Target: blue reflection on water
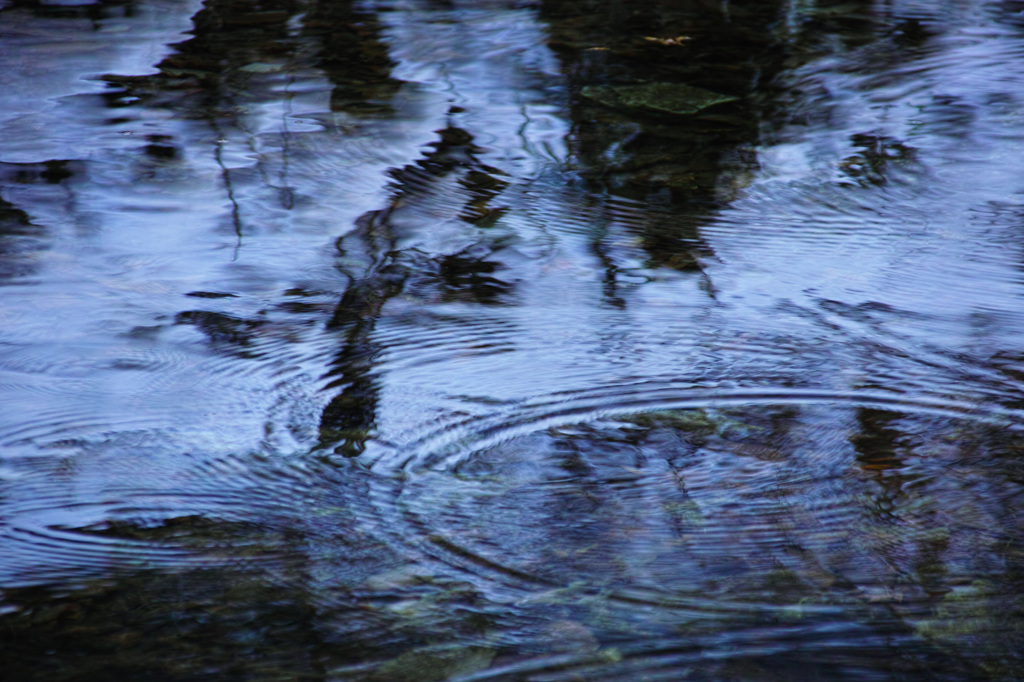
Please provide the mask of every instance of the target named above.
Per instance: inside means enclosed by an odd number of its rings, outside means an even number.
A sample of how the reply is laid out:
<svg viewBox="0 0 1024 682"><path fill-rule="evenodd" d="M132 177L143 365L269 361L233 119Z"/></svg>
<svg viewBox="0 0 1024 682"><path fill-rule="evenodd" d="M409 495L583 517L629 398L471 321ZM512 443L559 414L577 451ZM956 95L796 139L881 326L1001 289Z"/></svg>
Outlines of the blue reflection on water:
<svg viewBox="0 0 1024 682"><path fill-rule="evenodd" d="M1023 79L1011 67L1024 53L1017 3L767 3L759 8L664 1L648 8L413 1L372 3L0 4L0 517L0 616L13 643L0 659L65 680L93 672L197 680L203 670L246 679L306 674L324 679L381 679L770 678L799 670L826 678L1014 676L1021 648L1020 537L1022 326L1020 237ZM676 118L649 102L617 108L580 95L591 84L615 88L641 78L719 90L739 101Z"/></svg>

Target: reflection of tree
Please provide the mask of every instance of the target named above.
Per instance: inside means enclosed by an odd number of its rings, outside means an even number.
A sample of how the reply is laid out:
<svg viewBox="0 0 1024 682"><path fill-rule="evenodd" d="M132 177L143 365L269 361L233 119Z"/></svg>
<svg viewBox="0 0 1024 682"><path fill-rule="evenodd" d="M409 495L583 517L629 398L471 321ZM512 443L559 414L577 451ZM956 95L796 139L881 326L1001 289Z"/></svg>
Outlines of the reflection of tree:
<svg viewBox="0 0 1024 682"><path fill-rule="evenodd" d="M34 269L30 260L25 258L25 254L35 250L44 235L44 230L33 224L28 214L0 197L0 280L14 278L26 274ZM0 164L0 178L3 174L5 164ZM5 182L0 180L0 190Z"/></svg>
<svg viewBox="0 0 1024 682"><path fill-rule="evenodd" d="M354 9L351 2L304 2L296 0L272 0L268 2L239 2L235 0L209 0L193 19L195 27L192 39L175 45L175 52L160 64L163 89L177 90L177 95L194 95L197 99L195 112L198 117L216 116L231 119L239 112L234 106L259 97L278 98L278 94L253 91L252 74L242 67L285 59L291 69L314 68L319 69L336 88L331 102L338 108L349 106L363 108L372 103L381 104L399 85L390 78L391 63L385 46L380 42L374 13ZM301 17L301 31L297 36L291 24Z"/></svg>
<svg viewBox="0 0 1024 682"><path fill-rule="evenodd" d="M244 232L242 208L236 195L236 175L223 157L230 132L240 131L258 158L264 153L257 150L256 131L248 130L251 105L281 100L282 94L270 87L271 81L261 77L264 69L309 70L327 78L332 85L331 108L363 116L388 114L388 100L400 84L391 78L387 48L380 42L375 13L357 9L351 1L253 0L208 0L193 18L192 38L174 45L174 52L160 63L157 75L107 75L111 89L103 97L110 108L129 106L172 107L177 116L206 121L213 133L214 157L220 169L231 212L233 228L240 238ZM176 322L196 325L218 343L229 341L243 347L251 331L263 323L259 320L244 320L206 311L187 311L178 316ZM175 160L180 142L170 135L149 135L142 151L153 165ZM289 210L294 205L289 186L278 188L282 207ZM288 131L282 131L281 167L288 168ZM357 295L354 290L346 294L349 299ZM358 352L350 360L358 364ZM268 186L275 184L265 177Z"/></svg>
<svg viewBox="0 0 1024 682"><path fill-rule="evenodd" d="M346 110L365 115L386 110L388 99L397 89L399 83L391 78L392 63L386 45L379 40L379 29L375 13L353 7L351 2L333 2L329 0L320 0L313 3L303 19L303 35L318 37L322 46L314 63L334 85L331 100L332 110Z"/></svg>
<svg viewBox="0 0 1024 682"><path fill-rule="evenodd" d="M46 226L37 222L31 211L19 207L18 203L28 197L37 197L44 200L73 203L74 194L70 184L65 182L83 173L82 163L62 160L49 160L38 163L0 163L0 280L16 278L36 272L38 260L33 256L48 246L50 234ZM5 195L14 200L9 201Z"/></svg>
<svg viewBox="0 0 1024 682"><path fill-rule="evenodd" d="M359 242L363 263L351 277L349 285L335 310L331 325L344 330L343 346L333 362L334 369L329 374L334 377L327 388L341 388L340 394L334 397L324 410L321 419L321 445L339 443L336 448L345 455L359 455L375 421L379 389L373 370L373 361L378 349L373 342L372 335L383 306L388 300L402 291L407 275L395 259L394 242L387 220L389 209L364 214L357 223L356 232L344 238L344 245ZM344 248L345 255L349 255L351 248Z"/></svg>
<svg viewBox="0 0 1024 682"><path fill-rule="evenodd" d="M134 0L103 0L80 4L69 4L44 2L40 0L7 0L0 8L0 17L6 12L28 11L34 17L58 19L87 19L94 23L112 16L123 15L130 15L133 11L136 4ZM0 18L0 25L4 20Z"/></svg>
<svg viewBox="0 0 1024 682"><path fill-rule="evenodd" d="M748 149L757 143L759 111L771 107L764 87L781 70L787 46L771 28L781 15L784 2L707 3L677 0L646 2L545 0L541 11L551 30L550 46L560 54L573 99L570 111L573 129L569 141L571 158L592 187L642 202L652 209L645 217L625 227L646 253L646 267L700 272L699 259L710 252L697 233L697 226L732 196L755 159ZM607 106L582 95L588 87L633 85L647 82L692 86L740 99L689 115L676 115L650 109L623 109ZM611 245L616 236L602 232L594 242L594 253L604 265L606 301L618 307L626 305L621 293L622 260Z"/></svg>
<svg viewBox="0 0 1024 682"><path fill-rule="evenodd" d="M439 132L441 138L424 158L392 173L395 192L387 208L365 214L357 222L357 229L339 242L344 270L350 281L329 325L344 332L344 345L334 361L329 388L342 388L321 416L321 445L335 445L337 451L351 456L360 453L374 426L380 387L374 372L374 359L382 349L372 338L384 304L401 293L428 300L499 304L511 286L496 275L502 264L494 257L502 242L491 237L488 230L505 208L491 205L507 184L501 177L505 173L477 161L478 150L469 134L459 128L449 127ZM447 226L461 236L458 248L437 250L417 238L419 231L440 232ZM439 211L449 214L446 218L430 213ZM443 206L431 208L438 201Z"/></svg>
<svg viewBox="0 0 1024 682"><path fill-rule="evenodd" d="M206 121L214 134L214 153L231 206L233 228L240 237L244 232L242 209L237 198L232 169L224 162L224 147L231 130L241 131L257 157L262 157L248 118L252 105L282 100L282 95L263 74L280 70L297 74L306 70L325 76L332 86L331 105L333 110L352 110L360 114L388 112L388 99L400 85L390 77L391 64L385 46L380 42L374 13L355 9L352 2L305 2L301 0L271 0L267 2L224 0L208 0L193 18L192 38L174 45L174 52L158 65L159 73L153 76L109 75L105 77L112 88L105 96L111 107L123 107L125 101L140 105L172 107L177 116ZM295 201L287 184L289 137L286 129L281 131L283 187L277 188L282 207L289 210ZM163 135L155 151L174 152L177 141ZM152 143L144 151L149 155L155 149ZM268 187L276 184L265 177Z"/></svg>
<svg viewBox="0 0 1024 682"><path fill-rule="evenodd" d="M577 96L572 111L575 128L572 142L576 156L590 174L606 183L616 192L642 198L668 193L676 201L713 201L718 177L726 168L723 161L739 146L756 142L757 101L751 99L780 69L786 52L771 27L779 18L784 2L771 2L722 4L661 0L646 3L546 0L542 12L552 29L552 46L560 52L574 95L588 85L611 83L621 85L648 82L681 83L748 99L743 104L720 107L694 117L631 114L602 107Z"/></svg>

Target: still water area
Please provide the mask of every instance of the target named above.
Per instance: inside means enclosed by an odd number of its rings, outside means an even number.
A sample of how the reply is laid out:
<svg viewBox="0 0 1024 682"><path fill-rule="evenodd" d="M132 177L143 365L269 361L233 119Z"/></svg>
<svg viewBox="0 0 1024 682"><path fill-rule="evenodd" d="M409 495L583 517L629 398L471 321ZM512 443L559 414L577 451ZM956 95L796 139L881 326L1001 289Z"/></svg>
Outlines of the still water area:
<svg viewBox="0 0 1024 682"><path fill-rule="evenodd" d="M16 681L157 681L1024 680L1024 1L994 0L0 0L0 678Z"/></svg>

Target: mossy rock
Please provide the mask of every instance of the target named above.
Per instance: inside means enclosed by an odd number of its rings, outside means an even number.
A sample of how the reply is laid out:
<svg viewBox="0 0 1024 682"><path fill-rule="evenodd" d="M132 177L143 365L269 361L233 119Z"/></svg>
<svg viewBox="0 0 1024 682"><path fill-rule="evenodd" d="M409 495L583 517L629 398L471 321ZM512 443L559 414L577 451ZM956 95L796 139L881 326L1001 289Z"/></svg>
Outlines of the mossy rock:
<svg viewBox="0 0 1024 682"><path fill-rule="evenodd" d="M647 83L638 85L618 86L586 86L581 91L584 96L609 107L658 112L680 115L690 115L717 104L734 101L738 98L687 85L671 83Z"/></svg>

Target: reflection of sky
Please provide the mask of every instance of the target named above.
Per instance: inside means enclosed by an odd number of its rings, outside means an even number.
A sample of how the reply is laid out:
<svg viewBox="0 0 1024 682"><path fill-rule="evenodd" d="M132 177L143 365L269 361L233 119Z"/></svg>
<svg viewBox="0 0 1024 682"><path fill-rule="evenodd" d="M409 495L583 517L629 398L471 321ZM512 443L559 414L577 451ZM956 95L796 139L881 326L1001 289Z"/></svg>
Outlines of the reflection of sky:
<svg viewBox="0 0 1024 682"><path fill-rule="evenodd" d="M325 372L341 340L323 327L347 282L335 269L335 242L365 212L386 207L393 181L386 171L415 162L446 124L449 106L468 109L460 121L487 151L485 160L509 172L536 174L562 157L566 126L559 114L564 104L548 91L557 70L532 10L473 10L464 23L411 6L381 16L404 84L393 97L389 113L365 117L329 109L332 84L315 68L282 60L243 65L226 84L217 118L204 118L201 109L177 110L173 87L155 103L130 100L110 108L95 77L153 75L174 44L186 40L198 2L175 8L142 3L132 18L102 20L98 32L85 31L80 22L5 13L0 48L0 164L73 161L74 175L62 184L9 182L0 187L4 199L26 213L44 236L30 247L31 273L5 284L0 301L0 441L7 460L58 484L42 454L77 457L75 484L62 483L59 499L34 491L5 494L5 521L45 535L52 524L77 525L62 508L77 504L78 524L96 523L124 508L154 508L153 514L203 512L218 496L229 500L243 469L207 471L207 461L257 450L293 452L315 443ZM174 324L179 312L210 311L259 324L244 348L214 342L195 325ZM144 149L154 141L175 151L171 159L149 157ZM36 555L5 563L11 571L46 560ZM292 302L311 303L312 312L284 310ZM232 294L225 298L188 297L195 292ZM176 494L199 484L210 493ZM162 88L159 74L145 91ZM21 476L9 467L1 476Z"/></svg>
<svg viewBox="0 0 1024 682"><path fill-rule="evenodd" d="M151 4L74 42L59 41L53 20L19 18L0 52L0 163L80 160L85 169L62 186L8 184L3 196L47 232L32 274L3 290L0 441L8 453L66 452L69 447L100 453L101 463L82 468L82 498L97 499L107 481L130 470L139 489L163 485L201 458L255 450L292 453L315 443L325 371L342 340L322 328L348 281L336 271L334 241L352 230L357 216L389 205L391 170L414 163L447 125L463 128L482 150L477 161L509 174L509 186L495 201L511 208L481 241L500 243L498 276L514 284L507 307L396 298L386 305L376 330L380 441L404 445L463 420L538 421L564 407L564 422L613 411L628 398L632 409L671 405L697 384L708 394L745 387L850 389L857 382L944 396L955 378L992 379L983 365L951 355L975 344L978 357L1013 348L1021 330L1018 238L1021 80L1007 65L1021 61L1020 38L979 20L945 27L921 55L887 61L874 52L835 50L785 76L804 92L791 100L791 115L814 123L768 128L758 150L762 168L737 190L740 197L700 231L711 252L703 275L650 267L636 236L648 223L693 220L682 211L586 195L563 171L567 132L565 84L534 11L495 8L429 9L431 3L403 2L379 15L402 84L388 114L366 117L329 110L331 85L316 68L282 62L246 65L231 116L185 119L172 105L130 104L111 113L84 74L151 75L171 43L182 41L195 3L173 12ZM392 215L406 245L434 258L485 233L455 217L461 207L413 194ZM214 343L194 325L173 324L176 314L196 309L260 322L244 350ZM886 161L884 185L855 174L856 134L909 146L910 156ZM179 151L172 162L153 161L141 151L154 134ZM959 383L954 393L1003 397L1014 386ZM302 290L314 312L283 313L288 290ZM143 475L135 458L141 450L169 453ZM610 261L615 267L617 306L605 292ZM186 298L192 292L231 293L229 298ZM224 488L245 471L219 472Z"/></svg>
<svg viewBox="0 0 1024 682"><path fill-rule="evenodd" d="M155 73L157 64L171 51L170 45L186 38L185 33L192 27L190 18L203 4L198 0L153 0L135 4L131 16L113 16L95 21L85 18L36 17L26 11L9 9L3 12L0 60L0 163L30 163L53 159L84 158L109 144L109 140L95 129L88 135L68 123L80 115L63 98L103 92L107 87L100 79L107 74L146 75Z"/></svg>
<svg viewBox="0 0 1024 682"><path fill-rule="evenodd" d="M1024 78L1008 64L1019 63L1024 53L1024 37L999 25L979 10L932 27L938 33L918 50L901 49L884 39L860 49L838 50L787 75L786 84L809 94L793 102L792 119L812 121L772 130L759 150L761 172L739 201L703 232L721 261L709 270L732 303L744 302L763 314L766 326L785 321L776 311L782 302L820 310L820 301L829 300L852 306L877 302L914 315L890 315L887 322L917 336L916 343L953 353L976 345L980 354L1012 350L1024 328L1020 305L1021 283L1020 217L1024 214L1023 181L1024 121L1018 113L1024 103ZM860 170L868 153L854 136L870 136L884 155L884 184L870 182ZM901 159L897 143L908 149Z"/></svg>
<svg viewBox="0 0 1024 682"><path fill-rule="evenodd" d="M18 30L0 35L0 79L0 177L1 198L27 214L39 234L17 248L32 267L0 284L0 587L155 574L159 602L174 613L168 630L132 588L128 603L173 660L192 622L222 624L253 653L228 662L288 674L274 662L275 608L288 605L286 630L299 626L301 659L323 677L334 661L396 654L400 648L471 641L509 653L508 675L524 674L560 624L576 625L595 646L557 654L534 673L572 676L574 660L614 666L630 679L651 655L656 675L722 663L708 679L730 677L744 657L770 661L769 678L780 655L885 670L926 619L955 622L955 634L928 645L1003 640L985 596L1013 599L1020 473L999 461L999 429L1024 426L1020 413L996 405L1019 400L1020 386L988 362L993 352L1020 353L1021 100L1020 37L997 30L983 11L950 17L920 52L902 51L881 39L862 49L834 46L783 76L786 121L767 122L754 148L760 167L721 176L722 208L651 204L589 192L565 166L573 144L566 82L533 9L502 9L506 2L397 0L372 4L395 65L389 102L331 110L334 83L312 64L320 43L292 17L289 38L304 49L229 66L213 113L160 75L139 88L160 96L112 108L80 74L152 75L199 7L143 4L134 18L113 20L57 53L60 20L18 18ZM325 405L343 390L348 360L359 371L356 396L376 405L369 447L356 462L313 451ZM492 266L494 296L449 296L436 265L455 255ZM372 295L390 296L373 321L327 330L347 286L366 282ZM88 607L40 624L93 644L84 626L107 607L123 629L119 598L109 608L102 594ZM658 266L645 238L693 239L701 268ZM48 160L68 160L72 177L53 185L37 174ZM462 217L483 195L494 224ZM404 288L396 295L373 267L383 262ZM169 578L160 569L223 567ZM22 64L10 44L44 60ZM969 586L954 603L935 595ZM223 615L242 608L240 629ZM426 465L393 477L388 468Z"/></svg>
<svg viewBox="0 0 1024 682"><path fill-rule="evenodd" d="M463 351L415 363L416 349L404 348L382 358L388 389L382 420L390 436L412 427L411 441L427 420L422 414L446 404L453 415L470 413L488 425L543 417L560 402L569 420L651 394L651 405L685 398L688 385L719 387L726 392L742 386L805 386L845 392L870 385L928 400L936 396L982 401L1014 399L1020 387L988 365L993 354L1014 352L1022 330L1019 237L1021 152L1024 135L1017 115L1024 82L1008 65L1021 61L1021 36L998 27L991 15L979 9L929 24L933 35L923 48L910 50L884 37L863 48L836 47L783 77L794 92L786 115L799 123L765 127L758 172L737 185L739 198L699 230L713 255L705 264L714 299L699 289L699 279L644 268L629 220L618 221L616 209L586 210L583 198L549 185L529 195L533 205L506 218L522 237L539 225L555 242L539 264L521 267L516 310L495 312L516 331L494 325L496 344L516 350L508 353L475 351L467 333ZM609 308L601 298L600 265L592 252L597 239L623 269L618 275L624 309ZM456 89L467 101L488 101L487 79L477 78ZM399 54L430 54L412 32L401 33ZM475 63L467 69L475 76L488 69ZM507 401L517 407L493 408L494 402ZM663 219L650 212L640 223ZM449 48L441 39L439 62Z"/></svg>
<svg viewBox="0 0 1024 682"><path fill-rule="evenodd" d="M333 239L351 229L356 217L387 202L387 169L410 163L435 136L447 106L442 96L423 94L414 82L397 94L391 118L365 121L329 111L331 86L317 70L281 62L243 67L249 89L233 93L242 104L226 103L235 118L220 120L185 119L171 104L153 106L129 101L113 110L98 95L107 85L93 80L103 74L149 76L174 43L183 42L199 3L173 8L143 4L132 18L102 20L98 32L84 29L87 22L4 14L3 99L0 163L23 163L80 159L79 174L60 187L38 183L5 185L2 195L46 230L45 246L33 255L31 285L8 290L3 302L5 368L14 375L3 400L11 407L0 418L9 445L20 443L27 453L53 439L55 423L88 440L103 439L106 432L170 429L205 449L229 452L258 446L268 411L286 401L265 387L281 386L293 408L300 403L314 424L317 410L301 401L304 394L317 391L326 358L334 350L307 328L287 329L284 322L257 342L278 347L294 342L294 350L271 362L249 361L241 373L210 351L207 339L193 327L169 324L181 310L214 308L235 317L256 317L285 290L300 287L329 292L330 303L345 283L333 269ZM154 162L143 151L153 135L178 152L171 163ZM192 291L230 292L237 297L216 301L183 297ZM293 194L294 209L282 207L283 191Z"/></svg>
<svg viewBox="0 0 1024 682"><path fill-rule="evenodd" d="M422 84L446 98L449 105L467 109L466 115L458 117L458 124L473 134L477 144L487 149L487 157L506 171L527 177L538 174L537 157L555 162L564 161L564 141L568 125L561 118L567 104L558 62L546 46L546 33L531 10L480 9L482 3L453 3L455 9L435 10L417 7L422 3L399 3L403 11L382 13L393 57L400 62L394 72L396 78Z"/></svg>

